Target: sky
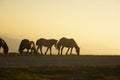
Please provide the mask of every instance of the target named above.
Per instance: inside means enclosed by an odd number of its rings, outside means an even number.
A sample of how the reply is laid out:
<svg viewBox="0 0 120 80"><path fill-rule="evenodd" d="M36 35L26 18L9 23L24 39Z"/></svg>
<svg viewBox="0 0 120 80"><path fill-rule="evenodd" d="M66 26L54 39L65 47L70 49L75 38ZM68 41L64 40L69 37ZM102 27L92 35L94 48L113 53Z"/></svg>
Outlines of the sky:
<svg viewBox="0 0 120 80"><path fill-rule="evenodd" d="M25 38L35 41L40 38L44 38L49 39L54 38L59 40L61 37L74 38L76 42L77 42L81 49L81 54L84 55L120 55L120 5L120 1L118 0L0 0L0 34L9 37L21 40Z"/></svg>

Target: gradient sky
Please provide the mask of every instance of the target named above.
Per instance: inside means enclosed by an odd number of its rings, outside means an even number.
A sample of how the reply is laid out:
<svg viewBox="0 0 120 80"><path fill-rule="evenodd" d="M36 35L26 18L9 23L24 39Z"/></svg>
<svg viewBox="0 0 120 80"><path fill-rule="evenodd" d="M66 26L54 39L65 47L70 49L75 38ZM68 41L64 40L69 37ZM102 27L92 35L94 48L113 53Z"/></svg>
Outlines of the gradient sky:
<svg viewBox="0 0 120 80"><path fill-rule="evenodd" d="M0 32L1 36L3 34L7 36L19 39L27 38L35 41L41 37L49 39L50 38L54 38L59 39L62 37L74 38L78 44L81 48L81 54L89 54L89 55L93 54L98 55L96 54L105 55L120 55L120 1L118 0L0 0Z"/></svg>

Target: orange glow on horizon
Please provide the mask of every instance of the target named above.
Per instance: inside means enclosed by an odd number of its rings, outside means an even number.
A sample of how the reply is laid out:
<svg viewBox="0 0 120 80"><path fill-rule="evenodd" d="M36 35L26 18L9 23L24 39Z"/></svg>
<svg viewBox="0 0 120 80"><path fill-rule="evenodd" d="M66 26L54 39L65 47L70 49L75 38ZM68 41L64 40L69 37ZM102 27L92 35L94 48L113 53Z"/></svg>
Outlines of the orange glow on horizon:
<svg viewBox="0 0 120 80"><path fill-rule="evenodd" d="M54 38L59 39L62 37L74 38L78 44L81 48L81 54L93 54L98 55L96 54L107 55L105 54L112 55L120 55L120 30L120 2L117 0L100 0L102 1L90 0L92 1L86 0L83 1L79 0L60 0L62 1L57 0L53 0L49 1L49 0L44 1L42 0L13 0L11 1L7 0L4 0L0 1L0 34L9 37L16 38L20 39L27 38L31 39L35 41L40 38L43 37L48 39L50 38Z"/></svg>

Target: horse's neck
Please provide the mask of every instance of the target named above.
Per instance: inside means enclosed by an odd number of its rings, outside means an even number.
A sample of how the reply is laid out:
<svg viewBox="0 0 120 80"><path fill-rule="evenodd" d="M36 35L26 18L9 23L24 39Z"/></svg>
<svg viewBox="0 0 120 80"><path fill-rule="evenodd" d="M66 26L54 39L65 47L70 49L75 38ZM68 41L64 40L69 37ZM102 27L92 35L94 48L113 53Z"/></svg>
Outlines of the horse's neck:
<svg viewBox="0 0 120 80"><path fill-rule="evenodd" d="M76 43L74 46L77 50L78 46Z"/></svg>
<svg viewBox="0 0 120 80"><path fill-rule="evenodd" d="M5 43L1 46L4 48L8 48L8 47L5 41L3 42Z"/></svg>

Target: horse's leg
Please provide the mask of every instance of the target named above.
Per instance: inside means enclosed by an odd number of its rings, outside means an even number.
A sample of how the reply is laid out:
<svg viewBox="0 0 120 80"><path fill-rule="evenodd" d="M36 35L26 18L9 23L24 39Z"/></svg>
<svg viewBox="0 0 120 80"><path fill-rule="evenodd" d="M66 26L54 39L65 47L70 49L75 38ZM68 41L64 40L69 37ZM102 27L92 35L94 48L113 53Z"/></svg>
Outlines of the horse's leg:
<svg viewBox="0 0 120 80"><path fill-rule="evenodd" d="M34 47L32 47L31 50L31 52L35 54L36 52Z"/></svg>
<svg viewBox="0 0 120 80"><path fill-rule="evenodd" d="M60 50L58 48L58 55L60 55Z"/></svg>
<svg viewBox="0 0 120 80"><path fill-rule="evenodd" d="M49 48L48 46L45 53L45 55L46 55Z"/></svg>
<svg viewBox="0 0 120 80"><path fill-rule="evenodd" d="M37 51L35 46L34 49L34 54L37 55Z"/></svg>
<svg viewBox="0 0 120 80"><path fill-rule="evenodd" d="M58 49L58 55L60 55L60 49Z"/></svg>
<svg viewBox="0 0 120 80"><path fill-rule="evenodd" d="M24 48L24 47L23 47L19 48L20 55L21 53L22 55Z"/></svg>
<svg viewBox="0 0 120 80"><path fill-rule="evenodd" d="M40 50L41 54L43 55L42 51L42 47L41 45Z"/></svg>
<svg viewBox="0 0 120 80"><path fill-rule="evenodd" d="M71 48L70 55L72 55L72 52L73 48Z"/></svg>
<svg viewBox="0 0 120 80"><path fill-rule="evenodd" d="M30 48L31 52L29 53L33 53L33 48Z"/></svg>
<svg viewBox="0 0 120 80"><path fill-rule="evenodd" d="M22 54L24 49L23 47L20 52L20 54Z"/></svg>
<svg viewBox="0 0 120 80"><path fill-rule="evenodd" d="M70 48L69 47L66 53L66 55L67 55Z"/></svg>
<svg viewBox="0 0 120 80"><path fill-rule="evenodd" d="M29 49L27 49L27 55L29 53Z"/></svg>
<svg viewBox="0 0 120 80"><path fill-rule="evenodd" d="M62 45L61 51L61 55L62 55L63 49L64 47Z"/></svg>
<svg viewBox="0 0 120 80"><path fill-rule="evenodd" d="M41 46L38 46L36 52L38 52L38 51L40 47Z"/></svg>
<svg viewBox="0 0 120 80"><path fill-rule="evenodd" d="M50 55L52 55L52 47L50 47Z"/></svg>
<svg viewBox="0 0 120 80"><path fill-rule="evenodd" d="M61 46L58 50L58 55L60 55L61 50Z"/></svg>

